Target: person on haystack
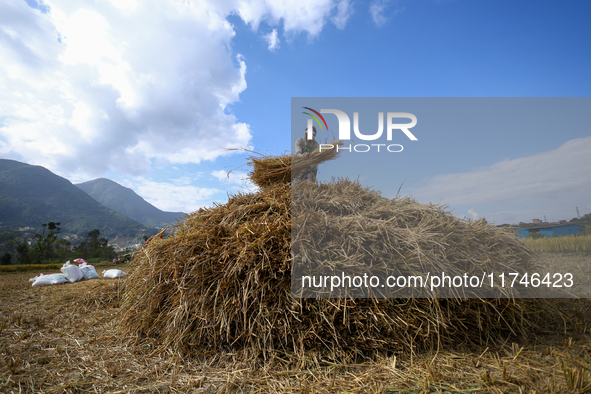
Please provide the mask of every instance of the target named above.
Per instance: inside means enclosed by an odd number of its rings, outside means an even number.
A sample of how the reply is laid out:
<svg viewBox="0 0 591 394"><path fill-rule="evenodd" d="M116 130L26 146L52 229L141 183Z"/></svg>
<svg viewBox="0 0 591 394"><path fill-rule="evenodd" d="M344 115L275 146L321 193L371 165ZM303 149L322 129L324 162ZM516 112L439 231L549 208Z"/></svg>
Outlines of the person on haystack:
<svg viewBox="0 0 591 394"><path fill-rule="evenodd" d="M304 136L296 140L295 149L295 154L296 156L305 158L309 156L309 154L318 149L319 145L315 138L316 136L316 129L313 125L312 129L313 139L308 139L307 133L308 131L308 127L305 129ZM296 179L314 182L316 181L316 176L318 168L318 164L311 164L308 169L303 171Z"/></svg>

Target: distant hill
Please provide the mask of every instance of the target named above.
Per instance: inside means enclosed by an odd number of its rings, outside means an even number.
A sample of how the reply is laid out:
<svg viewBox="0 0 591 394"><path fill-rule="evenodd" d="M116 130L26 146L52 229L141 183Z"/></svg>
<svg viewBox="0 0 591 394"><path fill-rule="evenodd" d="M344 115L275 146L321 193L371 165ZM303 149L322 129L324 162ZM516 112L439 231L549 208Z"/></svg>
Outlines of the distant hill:
<svg viewBox="0 0 591 394"><path fill-rule="evenodd" d="M176 222L176 219L182 220L184 213L180 212L165 212L155 207L138 195L131 189L123 186L111 180L100 178L95 180L75 185L87 193L99 203L109 208L127 216L145 225L155 227L155 226L162 227Z"/></svg>
<svg viewBox="0 0 591 394"><path fill-rule="evenodd" d="M66 179L55 174L43 167L30 165L7 159L0 159L0 220L3 228L14 226L40 228L41 224L49 221L60 222L62 233L67 233L83 235L94 229L99 229L102 236L112 238L117 236L128 237L135 237L140 236L146 226L126 216L112 210L100 204L86 193Z"/></svg>

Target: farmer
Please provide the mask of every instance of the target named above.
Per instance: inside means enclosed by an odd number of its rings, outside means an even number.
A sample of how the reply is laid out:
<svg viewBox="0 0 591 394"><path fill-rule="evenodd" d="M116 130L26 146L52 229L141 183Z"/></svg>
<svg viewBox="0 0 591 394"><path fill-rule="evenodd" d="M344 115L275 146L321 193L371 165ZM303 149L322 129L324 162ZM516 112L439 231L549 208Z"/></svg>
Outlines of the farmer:
<svg viewBox="0 0 591 394"><path fill-rule="evenodd" d="M305 130L304 136L296 140L295 149L295 154L296 156L305 158L309 156L310 153L318 149L319 145L315 139L316 135L316 128L312 127L313 139L309 140L307 136L308 126ZM318 167L317 164L311 164L308 169L303 171L296 179L314 182L316 180L316 176Z"/></svg>

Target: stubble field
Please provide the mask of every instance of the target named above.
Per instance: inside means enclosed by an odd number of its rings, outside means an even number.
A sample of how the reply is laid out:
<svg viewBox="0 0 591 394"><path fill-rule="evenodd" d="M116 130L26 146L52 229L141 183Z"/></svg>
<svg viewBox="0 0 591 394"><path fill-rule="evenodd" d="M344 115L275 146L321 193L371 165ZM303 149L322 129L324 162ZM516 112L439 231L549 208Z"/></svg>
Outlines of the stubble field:
<svg viewBox="0 0 591 394"><path fill-rule="evenodd" d="M117 393L122 392L145 393L184 392L205 393L491 393L554 393L591 391L591 300L553 300L552 304L563 312L562 317L550 320L528 338L513 337L500 344L481 344L468 347L444 348L422 353L410 352L388 355L372 360L339 363L320 359L312 352L306 366L276 360L270 364L247 356L248 352L224 351L195 358L183 357L171 349L168 355L154 354L148 341L139 346L132 346L117 334L116 320L121 292L119 280L96 280L46 287L31 287L32 272L0 275L0 392L7 393ZM538 254L535 258L545 266L563 270L567 269L586 277L591 265L591 256L587 254Z"/></svg>

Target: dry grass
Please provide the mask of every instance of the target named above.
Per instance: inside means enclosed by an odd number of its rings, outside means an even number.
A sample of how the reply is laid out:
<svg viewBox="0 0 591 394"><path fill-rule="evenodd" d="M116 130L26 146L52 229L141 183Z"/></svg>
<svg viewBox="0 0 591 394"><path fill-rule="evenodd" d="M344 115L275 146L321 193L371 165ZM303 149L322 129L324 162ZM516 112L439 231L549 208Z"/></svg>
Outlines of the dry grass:
<svg viewBox="0 0 591 394"><path fill-rule="evenodd" d="M525 238L523 241L527 247L536 252L547 253L591 253L591 235L585 235L583 236L567 236L555 237L533 238Z"/></svg>
<svg viewBox="0 0 591 394"><path fill-rule="evenodd" d="M341 141L331 141L332 148L328 148L324 149L320 152L316 150L306 157L298 157L287 154L279 156L267 156L263 155L253 156L249 158L248 162L252 167L249 177L256 186L263 187L272 187L281 184L285 184L298 177L302 172L307 170L312 165L317 165L323 162L336 159L340 153L336 149L344 143Z"/></svg>
<svg viewBox="0 0 591 394"><path fill-rule="evenodd" d="M0 273L30 272L39 272L58 271L64 264L31 264L27 265L23 264L17 265L4 265L0 266Z"/></svg>
<svg viewBox="0 0 591 394"><path fill-rule="evenodd" d="M0 274L5 273L28 272L44 273L51 272L60 272L60 268L64 265L61 263L59 264L34 264L4 265L0 265ZM102 262L91 264L95 267L105 267L118 268L125 267L122 265L114 265L112 261L102 261Z"/></svg>
<svg viewBox="0 0 591 394"><path fill-rule="evenodd" d="M325 393L434 393L443 392L466 393L582 393L588 391L591 383L591 339L589 331L590 302L586 300L555 301L556 306L565 312L565 320L549 320L546 328L529 341L517 338L494 346L461 347L460 342L437 352L429 351L378 357L374 360L355 363L334 363L323 359L314 351L307 352L311 367L305 368L279 359L272 365L248 356L246 351L221 351L199 357L182 357L172 349L163 354L154 353L148 341L133 347L115 333L113 318L117 313L121 295L117 281L88 281L33 289L27 281L31 274L12 274L0 276L0 393Z"/></svg>

